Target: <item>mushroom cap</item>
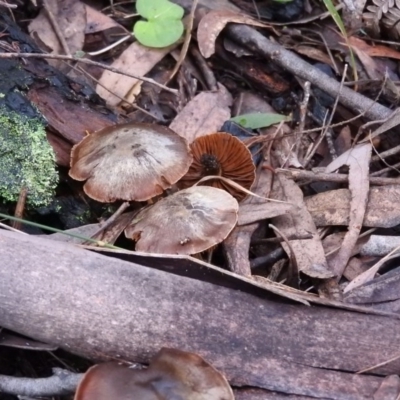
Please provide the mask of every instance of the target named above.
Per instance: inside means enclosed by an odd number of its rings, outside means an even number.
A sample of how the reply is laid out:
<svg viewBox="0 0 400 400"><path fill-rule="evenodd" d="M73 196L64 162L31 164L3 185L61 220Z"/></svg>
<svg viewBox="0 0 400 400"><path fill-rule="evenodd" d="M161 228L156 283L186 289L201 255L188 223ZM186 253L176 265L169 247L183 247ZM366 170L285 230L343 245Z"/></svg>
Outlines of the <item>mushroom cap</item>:
<svg viewBox="0 0 400 400"><path fill-rule="evenodd" d="M74 400L171 400L175 399L196 400L234 400L233 393L225 377L198 355L175 349L163 348L151 362L149 368L144 370L135 370L116 362L109 362L93 366L88 370L79 384L75 395Z"/></svg>
<svg viewBox="0 0 400 400"><path fill-rule="evenodd" d="M218 175L230 179L245 188L250 189L255 179L255 166L253 162L251 153L245 145L237 138L228 133L221 132L203 136L196 139L190 146L193 156L193 161L186 175L180 180L179 185L184 188L192 186L202 178L208 175ZM222 180L216 179L201 182L201 185L213 186L227 191L233 195L236 199L241 200L246 197L246 193L235 188Z"/></svg>
<svg viewBox="0 0 400 400"><path fill-rule="evenodd" d="M224 240L235 226L238 218L238 201L224 190L206 186L197 186L182 190L161 200L152 206L142 210L125 230L126 237L137 240L136 250L145 252L169 254L195 254L208 249Z"/></svg>
<svg viewBox="0 0 400 400"><path fill-rule="evenodd" d="M101 202L112 202L118 199L129 201L144 201L160 194L179 180L187 171L192 161L190 150L186 140L167 127L157 125L140 123L128 123L105 128L89 135L78 144L73 147L71 155L71 167L69 174L72 178L80 181L87 180L84 186L85 193L90 197Z"/></svg>

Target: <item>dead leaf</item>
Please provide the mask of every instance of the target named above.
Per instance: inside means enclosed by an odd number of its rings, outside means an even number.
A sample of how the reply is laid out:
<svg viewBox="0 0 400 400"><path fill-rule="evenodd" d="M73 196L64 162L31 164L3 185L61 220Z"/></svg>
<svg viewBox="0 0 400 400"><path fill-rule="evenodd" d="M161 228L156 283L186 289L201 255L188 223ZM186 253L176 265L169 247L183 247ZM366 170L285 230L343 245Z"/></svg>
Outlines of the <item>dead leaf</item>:
<svg viewBox="0 0 400 400"><path fill-rule="evenodd" d="M400 123L400 108L398 108L394 110L394 111L380 126L365 138L359 142L362 143L368 142L370 141L381 134L399 125Z"/></svg>
<svg viewBox="0 0 400 400"><path fill-rule="evenodd" d="M373 280L374 277L379 270L384 264L387 261L396 253L400 250L400 245L391 252L380 260L374 265L366 271L360 274L347 285L344 290L344 293L347 293Z"/></svg>
<svg viewBox="0 0 400 400"><path fill-rule="evenodd" d="M352 250L356 243L362 226L368 199L369 185L369 181L368 177L369 171L369 164L372 150L372 146L368 143L357 146L341 155L326 167L326 172L333 172L344 165L349 166L349 188L351 193L350 214L350 221L347 233L342 244L342 247L331 262L330 265L337 278L340 279L351 255Z"/></svg>
<svg viewBox="0 0 400 400"><path fill-rule="evenodd" d="M304 204L302 191L293 181L280 174L274 179L273 194L273 198L283 200L293 204L293 209L285 215L279 216L272 219L272 223L282 232L288 237L294 236L299 237L312 234L313 239L293 240L289 241L293 250L299 270L309 276L321 279L327 279L335 276L328 268L322 244L312 218ZM282 243L283 248L285 249L286 253L290 255L290 250L286 244Z"/></svg>
<svg viewBox="0 0 400 400"><path fill-rule="evenodd" d="M390 302L400 299L400 267L388 272L381 276L376 277L373 281L364 283L358 287L354 287L350 290L345 290L346 293L345 298L346 302L349 302L353 304L368 304Z"/></svg>
<svg viewBox="0 0 400 400"><path fill-rule="evenodd" d="M123 51L119 56L111 65L113 67L129 73L133 71L136 76L140 77L145 76L148 72L172 50L177 47L178 43L162 49L153 49L143 46L137 42L134 42ZM117 106L121 101L120 97L124 98L139 81L138 79L115 73L105 69L96 88L96 92L111 106ZM115 96L113 93L117 94L119 97Z"/></svg>
<svg viewBox="0 0 400 400"><path fill-rule="evenodd" d="M400 379L398 375L389 375L384 378L376 392L374 394L373 400L399 399L400 395Z"/></svg>
<svg viewBox="0 0 400 400"><path fill-rule="evenodd" d="M101 12L90 6L85 4L86 12L86 21L85 34L91 34L105 31L112 28L118 28L126 32L126 30L123 26L119 24L113 19Z"/></svg>
<svg viewBox="0 0 400 400"><path fill-rule="evenodd" d="M198 26L197 37L200 51L205 58L208 58L215 53L215 41L220 33L228 23L233 23L244 24L266 28L270 28L270 26L253 19L244 14L240 14L229 10L215 10L208 13L202 18Z"/></svg>
<svg viewBox="0 0 400 400"><path fill-rule="evenodd" d="M220 129L224 122L231 117L230 108L232 104L232 97L225 87L219 84L219 90L216 92L201 92L191 100L175 118L170 125L170 128L186 139L190 144L198 137L216 132Z"/></svg>
<svg viewBox="0 0 400 400"><path fill-rule="evenodd" d="M72 55L76 52L82 49L85 37L84 38L86 23L86 10L84 4L78 0L65 0L61 1L55 0L49 0L48 5L57 22ZM28 29L30 34L34 39L36 35L47 47L51 49L51 53L56 54L65 54L65 49L63 49L57 36L48 18L46 11L43 7L37 17L29 24ZM59 68L66 63L58 60L47 60L52 65Z"/></svg>
<svg viewBox="0 0 400 400"><path fill-rule="evenodd" d="M240 204L239 209L239 215L238 226L245 225L260 221L266 219L272 218L281 215L289 213L292 209L293 205L291 204L280 203L270 202L262 202L260 203Z"/></svg>
<svg viewBox="0 0 400 400"><path fill-rule="evenodd" d="M323 192L305 199L306 205L316 225L320 227L327 226L345 226L349 225L350 219L350 208L351 194L348 189L339 189L334 191ZM369 191L367 204L362 226L367 227L386 228L390 228L400 224L400 204L399 200L400 194L400 185L387 185L389 186L372 187Z"/></svg>
<svg viewBox="0 0 400 400"><path fill-rule="evenodd" d="M400 52L392 48L383 45L375 44L372 46L367 43L363 40L359 38L353 36L348 38L349 42L354 50L358 49L362 51L371 57L385 57L400 60Z"/></svg>

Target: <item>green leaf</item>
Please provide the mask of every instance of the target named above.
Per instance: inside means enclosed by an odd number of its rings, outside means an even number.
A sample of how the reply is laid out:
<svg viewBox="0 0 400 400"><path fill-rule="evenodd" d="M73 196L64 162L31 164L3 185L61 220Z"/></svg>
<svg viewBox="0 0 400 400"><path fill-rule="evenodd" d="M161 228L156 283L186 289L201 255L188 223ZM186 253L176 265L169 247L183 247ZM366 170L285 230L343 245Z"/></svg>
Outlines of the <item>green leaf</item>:
<svg viewBox="0 0 400 400"><path fill-rule="evenodd" d="M134 27L134 34L137 40L142 44L149 47L160 48L169 46L179 40L183 33L184 26L181 20L171 20L169 19L165 20L150 21L138 21Z"/></svg>
<svg viewBox="0 0 400 400"><path fill-rule="evenodd" d="M182 7L167 0L136 0L136 9L140 16L149 20L150 21L158 19L167 19L178 20L182 19L184 14L184 10Z"/></svg>
<svg viewBox="0 0 400 400"><path fill-rule="evenodd" d="M279 123L283 121L290 121L291 119L290 117L278 114L268 113L251 113L249 114L245 114L241 115L231 118L231 120L246 128L256 129L270 126Z"/></svg>

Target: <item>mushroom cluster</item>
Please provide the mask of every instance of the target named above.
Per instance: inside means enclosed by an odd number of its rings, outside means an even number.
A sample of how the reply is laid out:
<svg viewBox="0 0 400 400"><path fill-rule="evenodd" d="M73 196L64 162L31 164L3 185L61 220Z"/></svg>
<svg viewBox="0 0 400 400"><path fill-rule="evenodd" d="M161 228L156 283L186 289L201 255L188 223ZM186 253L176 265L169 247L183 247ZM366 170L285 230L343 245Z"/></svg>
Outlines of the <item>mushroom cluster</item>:
<svg viewBox="0 0 400 400"><path fill-rule="evenodd" d="M215 133L198 138L189 146L186 140L167 127L141 123L128 123L105 128L86 137L72 148L70 176L78 181L86 181L83 187L88 196L100 202L112 202L117 200L134 201L144 201L149 200L176 184L181 190L140 211L126 229L124 234L129 238L135 240L137 250L146 252L176 254L195 254L211 248L225 239L237 223L238 201L245 197L245 191L237 188L250 189L255 177L255 168L251 154L245 145L238 139L227 133ZM196 186L199 180L207 176L212 177Z"/></svg>

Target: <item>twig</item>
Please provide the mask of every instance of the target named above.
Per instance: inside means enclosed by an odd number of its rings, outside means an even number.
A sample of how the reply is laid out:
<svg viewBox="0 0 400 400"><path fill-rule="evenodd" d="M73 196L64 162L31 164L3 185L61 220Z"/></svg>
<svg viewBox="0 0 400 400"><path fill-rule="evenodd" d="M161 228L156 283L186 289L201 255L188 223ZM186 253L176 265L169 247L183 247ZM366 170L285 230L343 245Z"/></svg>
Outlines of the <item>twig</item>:
<svg viewBox="0 0 400 400"><path fill-rule="evenodd" d="M385 158L391 156L398 154L400 151L400 145L398 145L388 150L383 152L378 155L376 155L371 158L371 162L375 162L380 161Z"/></svg>
<svg viewBox="0 0 400 400"><path fill-rule="evenodd" d="M174 67L174 68L168 78L166 84L168 84L178 71L184 60L187 54L191 38L193 26L194 19L194 15L198 2L198 0L193 0L193 1L190 13L188 17L185 36L181 51L178 59Z"/></svg>
<svg viewBox="0 0 400 400"><path fill-rule="evenodd" d="M12 9L16 9L18 6L14 4L8 4L8 3L4 1L0 1L0 6Z"/></svg>
<svg viewBox="0 0 400 400"><path fill-rule="evenodd" d="M21 219L23 218L27 196L28 194L28 190L26 187L22 187L20 191L20 192L17 203L14 216ZM21 229L22 223L19 221L12 221L12 227L18 231L22 230Z"/></svg>
<svg viewBox="0 0 400 400"><path fill-rule="evenodd" d="M278 65L297 76L305 80L309 81L332 96L336 96L340 91L340 83L327 75L282 46L271 41L253 28L247 26L235 24L232 24L227 27L228 34L237 42L249 48L255 52L271 59ZM339 98L340 103L357 113L363 113L368 118L372 120L385 118L391 114L392 110L358 93L347 87L343 87Z"/></svg>
<svg viewBox="0 0 400 400"><path fill-rule="evenodd" d="M331 124L340 98L340 95L343 89L343 85L345 78L347 74L347 69L348 65L346 64L345 63L344 70L342 76L341 82L340 83L339 92L338 92L327 123L326 126L325 130L322 134L326 136L326 140L328 145L329 152L333 161L335 159L337 158L336 150L334 144L334 142L332 136L332 130L330 127Z"/></svg>
<svg viewBox="0 0 400 400"><path fill-rule="evenodd" d="M127 100L107 87L98 80L91 75L91 74L81 67L78 67L77 70L86 75L98 85L100 86L110 93L114 96L118 98L123 102L130 105L133 108L142 112L155 120L160 122L160 118L159 118L143 108L134 103Z"/></svg>
<svg viewBox="0 0 400 400"><path fill-rule="evenodd" d="M95 233L91 235L90 239L95 239L117 219L129 206L130 204L129 202L125 202L121 204L121 205L114 214L109 217L107 221L103 223L103 224ZM93 243L90 241L85 241L81 244L84 245L88 245Z"/></svg>
<svg viewBox="0 0 400 400"><path fill-rule="evenodd" d="M192 56L195 60L197 65L201 71L202 74L207 84L209 90L213 91L217 91L218 90L217 81L212 70L211 69L208 65L206 61L199 51L197 47L193 46L192 46L190 50Z"/></svg>
<svg viewBox="0 0 400 400"><path fill-rule="evenodd" d="M307 179L313 182L315 181L332 182L337 182L341 183L348 182L348 175L344 174L319 173L315 173L311 171L300 170L282 169L275 169L276 173L282 173L295 180ZM397 184L398 186L400 183L400 178L370 177L369 178L370 184L375 185L381 186Z"/></svg>
<svg viewBox="0 0 400 400"><path fill-rule="evenodd" d="M388 172L395 170L397 171L400 166L400 162L399 162L390 166L390 165L386 168L384 168L378 171L376 171L370 174L370 177L379 176L381 176Z"/></svg>
<svg viewBox="0 0 400 400"><path fill-rule="evenodd" d="M75 373L58 368L53 368L53 376L46 378L25 378L2 375L0 375L0 392L6 393L17 396L39 397L43 396L57 396L70 394L74 392L79 382L84 375L80 373Z"/></svg>
<svg viewBox="0 0 400 400"><path fill-rule="evenodd" d="M35 53L0 53L0 59L3 58L7 59L10 58L31 58L52 59L56 59L68 61L74 61L99 67L110 71L119 74L140 80L154 85L162 89L177 95L178 91L175 89L173 89L161 84L150 78L142 77L123 71L120 69L87 59L64 55L47 54Z"/></svg>
<svg viewBox="0 0 400 400"><path fill-rule="evenodd" d="M306 81L303 88L304 94L303 99L300 103L299 112L300 110L300 119L298 127L295 134L296 135L295 144L295 153L298 157L298 153L300 148L302 135L304 130L307 112L309 100L310 98L310 82Z"/></svg>
<svg viewBox="0 0 400 400"><path fill-rule="evenodd" d="M71 52L68 44L59 26L58 22L55 17L51 10L51 7L49 3L49 0L43 0L43 7L46 13L50 23L64 51L67 55L71 55Z"/></svg>

